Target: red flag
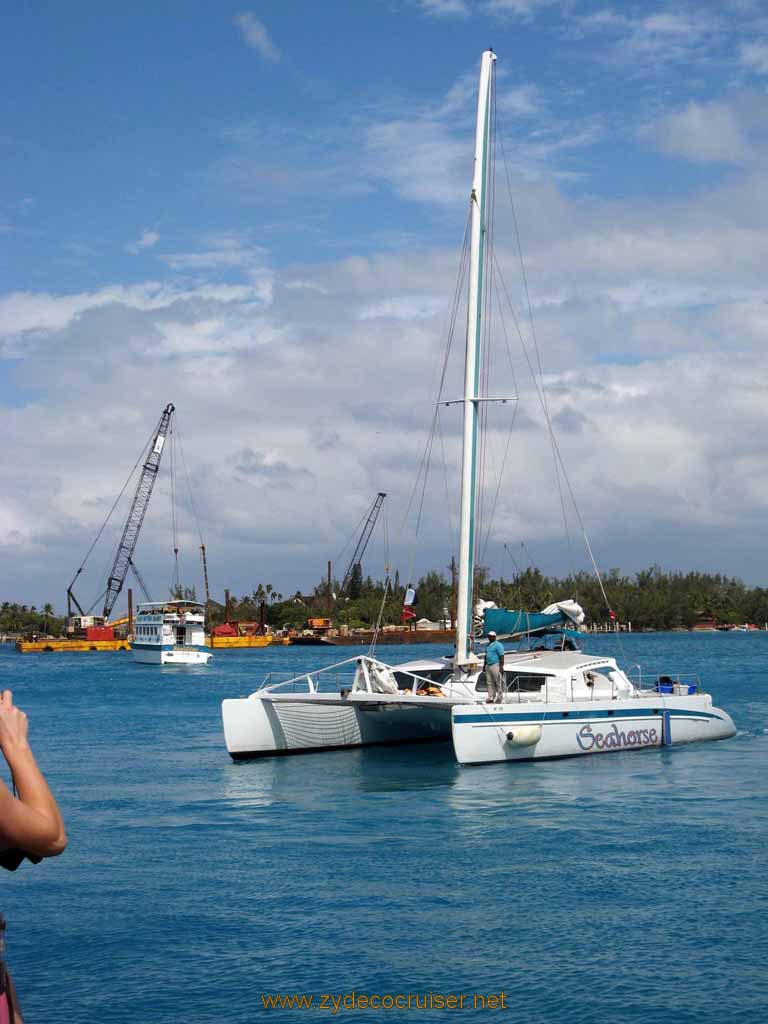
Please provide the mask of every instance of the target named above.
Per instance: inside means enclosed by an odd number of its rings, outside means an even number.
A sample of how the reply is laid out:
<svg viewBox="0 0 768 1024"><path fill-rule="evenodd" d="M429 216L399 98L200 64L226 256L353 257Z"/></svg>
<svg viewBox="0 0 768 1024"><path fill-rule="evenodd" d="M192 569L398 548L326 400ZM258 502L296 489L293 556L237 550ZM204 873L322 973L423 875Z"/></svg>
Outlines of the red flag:
<svg viewBox="0 0 768 1024"><path fill-rule="evenodd" d="M616 620L616 616L615 612L611 609L609 609L609 615L611 620L614 621Z"/></svg>
<svg viewBox="0 0 768 1024"><path fill-rule="evenodd" d="M416 618L416 613L408 607L404 607L401 614L401 622L405 622Z"/></svg>

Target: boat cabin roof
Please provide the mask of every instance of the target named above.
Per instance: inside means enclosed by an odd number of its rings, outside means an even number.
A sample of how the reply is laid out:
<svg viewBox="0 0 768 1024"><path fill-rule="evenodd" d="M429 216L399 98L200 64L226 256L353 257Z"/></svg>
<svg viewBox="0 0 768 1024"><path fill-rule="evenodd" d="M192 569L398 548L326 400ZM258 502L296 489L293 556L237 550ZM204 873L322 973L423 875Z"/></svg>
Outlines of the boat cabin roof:
<svg viewBox="0 0 768 1024"><path fill-rule="evenodd" d="M198 611L204 610L205 606L203 603L189 600L170 600L168 601L139 603L137 606L137 613L152 613L161 612L176 613L183 610Z"/></svg>
<svg viewBox="0 0 768 1024"><path fill-rule="evenodd" d="M538 651L533 651L521 651L506 653L504 660L504 666L507 671L511 668L517 667L539 671L557 671L561 672L590 669L601 667L616 668L615 659L608 657L598 657L575 651L542 650Z"/></svg>
<svg viewBox="0 0 768 1024"><path fill-rule="evenodd" d="M446 657L437 657L439 658L416 659L403 663L398 663L390 666L394 671L401 670L411 671L417 673L423 670L433 671L443 669L453 669L453 659Z"/></svg>
<svg viewBox="0 0 768 1024"><path fill-rule="evenodd" d="M537 651L525 650L505 652L504 667L507 673L516 669L539 673L565 673L600 668L617 669L616 659L585 654L579 651L543 650ZM392 666L394 671L403 671L422 675L440 670L449 670L453 668L453 658L445 657L433 659L417 659ZM469 676L482 671L483 665L481 660L474 668L469 670Z"/></svg>

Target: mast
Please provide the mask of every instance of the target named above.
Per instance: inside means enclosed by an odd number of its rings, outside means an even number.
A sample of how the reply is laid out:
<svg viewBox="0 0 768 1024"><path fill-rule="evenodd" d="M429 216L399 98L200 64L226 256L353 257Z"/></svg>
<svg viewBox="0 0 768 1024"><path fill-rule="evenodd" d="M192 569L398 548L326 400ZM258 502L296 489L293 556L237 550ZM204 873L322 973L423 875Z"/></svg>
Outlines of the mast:
<svg viewBox="0 0 768 1024"><path fill-rule="evenodd" d="M474 522L481 339L481 316L483 268L483 253L486 230L486 204L488 152L490 129L492 70L497 56L489 49L482 54L478 99L472 191L470 199L471 223L469 277L465 363L460 536L456 636L456 664L461 667L469 662L472 627L475 526Z"/></svg>
<svg viewBox="0 0 768 1024"><path fill-rule="evenodd" d="M202 562L204 582L205 598L206 614L208 614L209 610L208 606L210 602L209 584L208 575L206 551L205 545L201 543L200 547Z"/></svg>

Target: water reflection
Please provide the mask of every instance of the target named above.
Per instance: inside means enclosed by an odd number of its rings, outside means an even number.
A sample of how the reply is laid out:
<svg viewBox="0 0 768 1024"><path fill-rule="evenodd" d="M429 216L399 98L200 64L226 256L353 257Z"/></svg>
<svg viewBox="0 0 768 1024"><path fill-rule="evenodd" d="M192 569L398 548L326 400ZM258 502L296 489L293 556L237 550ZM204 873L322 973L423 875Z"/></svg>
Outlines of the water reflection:
<svg viewBox="0 0 768 1024"><path fill-rule="evenodd" d="M223 765L220 772L221 798L240 808L289 805L306 809L325 810L357 796L400 794L430 791L456 816L458 828L467 812L472 812L466 820L470 828L476 811L534 816L540 825L559 817L570 804L611 806L616 799L629 803L646 799L649 790L668 800L702 784L710 774L722 772L721 758L730 756L725 748L719 758L711 746L640 751L549 761L462 767L456 763L451 743L366 748L260 759Z"/></svg>
<svg viewBox="0 0 768 1024"><path fill-rule="evenodd" d="M343 795L357 794L396 793L446 788L454 784L461 771L454 758L452 746L448 743L376 747L258 759L229 765L223 773L223 797L244 806L266 806L272 803L288 802L300 806L325 805Z"/></svg>

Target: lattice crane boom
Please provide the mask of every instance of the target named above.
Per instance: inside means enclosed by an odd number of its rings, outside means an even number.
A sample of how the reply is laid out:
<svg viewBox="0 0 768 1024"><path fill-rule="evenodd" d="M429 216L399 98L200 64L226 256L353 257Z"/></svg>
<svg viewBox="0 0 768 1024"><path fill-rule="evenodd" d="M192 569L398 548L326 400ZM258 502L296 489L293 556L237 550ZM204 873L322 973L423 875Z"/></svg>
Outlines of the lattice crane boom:
<svg viewBox="0 0 768 1024"><path fill-rule="evenodd" d="M107 582L107 588L103 612L104 618L108 618L124 584L151 496L158 472L165 442L175 408L170 402L163 411L145 460L122 535Z"/></svg>
<svg viewBox="0 0 768 1024"><path fill-rule="evenodd" d="M376 523L383 502L387 493L379 492L371 507L356 548L341 584L340 593L344 593L349 582L355 565L361 562Z"/></svg>

